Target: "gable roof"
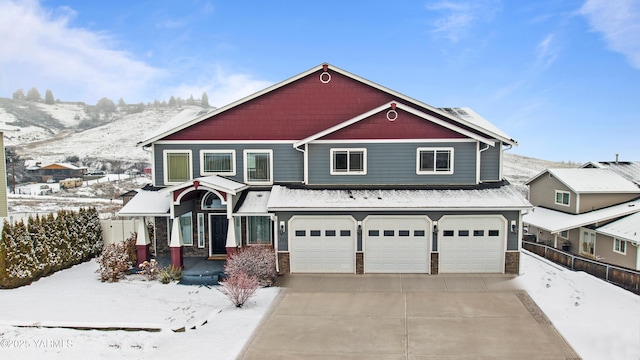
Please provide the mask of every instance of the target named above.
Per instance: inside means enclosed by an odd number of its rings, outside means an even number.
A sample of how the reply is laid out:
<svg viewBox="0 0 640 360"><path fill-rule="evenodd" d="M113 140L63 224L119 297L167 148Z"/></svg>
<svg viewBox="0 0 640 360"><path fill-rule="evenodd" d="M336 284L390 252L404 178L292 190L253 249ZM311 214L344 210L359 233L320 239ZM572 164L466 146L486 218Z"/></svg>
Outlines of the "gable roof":
<svg viewBox="0 0 640 360"><path fill-rule="evenodd" d="M294 143L294 147L298 147L331 134L354 124L368 118L373 115L385 110L392 109L401 109L419 117L430 121L448 129L464 135L489 145L494 146L496 142L454 124L445 121L438 118L415 109L409 106L391 101L353 118L317 133L299 141Z"/></svg>
<svg viewBox="0 0 640 360"><path fill-rule="evenodd" d="M523 216L523 222L548 231L554 234L573 229L617 218L631 214L640 212L640 200L633 201L581 214L570 214L541 207L534 207L534 209Z"/></svg>
<svg viewBox="0 0 640 360"><path fill-rule="evenodd" d="M435 117L490 139L496 139L511 145L517 145L517 142L479 116L467 116L456 114L436 108L336 67L325 63L312 68L286 80L201 116L185 122L175 127L152 136L138 143L139 146L147 146L159 140L181 139L178 133L188 132L192 136L204 136L213 132L192 128L208 119L223 116L232 117L235 112L242 123L237 126L232 122L227 122L224 136L239 137L246 133L247 128L260 127L273 135L266 140L279 140L298 141L366 112L380 104L393 101L417 108ZM269 95L277 91L285 92L287 96L282 96L275 102L278 106L271 105L269 109L260 109L270 116L281 116L282 123L288 125L275 130L256 119L248 119L240 113L252 106L243 107L239 106L259 98L263 102L275 100ZM349 86L369 90L367 101L343 96L344 94L332 92L330 87L323 86L314 74L321 76L325 70L329 72L333 81L339 84L349 80ZM327 121L317 121L315 127L302 128L301 114L292 111L286 112L289 107L300 109L311 105L315 106L314 110L315 120L328 120L321 117L329 111L343 111L342 116L335 116ZM330 103L319 102L318 96L309 96L308 89L295 88L309 79L313 79L313 85L331 99ZM292 97L303 97L300 102L287 99ZM252 136L259 136L260 131L252 130ZM253 140L245 138L231 138L228 140ZM287 92L284 88L291 88Z"/></svg>
<svg viewBox="0 0 640 360"><path fill-rule="evenodd" d="M613 172L605 169L593 168L558 168L554 169L546 169L529 180L524 185L528 185L545 174L552 176L565 185L571 190L576 193L640 193L640 188L636 184Z"/></svg>
<svg viewBox="0 0 640 360"><path fill-rule="evenodd" d="M611 236L611 237L634 242L640 245L640 212L638 212L603 226L596 229L596 232Z"/></svg>
<svg viewBox="0 0 640 360"><path fill-rule="evenodd" d="M596 168L607 169L616 173L622 176L640 186L640 161L602 161L600 162L589 162L582 165L581 168Z"/></svg>

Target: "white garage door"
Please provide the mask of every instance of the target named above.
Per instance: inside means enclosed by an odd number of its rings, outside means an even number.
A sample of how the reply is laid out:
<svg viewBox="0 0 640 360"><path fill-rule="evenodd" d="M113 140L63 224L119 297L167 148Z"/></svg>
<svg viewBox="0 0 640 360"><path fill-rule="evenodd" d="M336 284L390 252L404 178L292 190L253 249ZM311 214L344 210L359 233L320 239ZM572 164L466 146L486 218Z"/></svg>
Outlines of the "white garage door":
<svg viewBox="0 0 640 360"><path fill-rule="evenodd" d="M363 221L364 257L364 272L369 273L430 273L430 239L431 221L425 216L369 216Z"/></svg>
<svg viewBox="0 0 640 360"><path fill-rule="evenodd" d="M438 237L439 273L504 273L504 248L506 240L506 221L503 217L499 216L443 216L438 222Z"/></svg>
<svg viewBox="0 0 640 360"><path fill-rule="evenodd" d="M293 216L289 222L289 237L290 265L292 273L355 273L356 221L350 216Z"/></svg>

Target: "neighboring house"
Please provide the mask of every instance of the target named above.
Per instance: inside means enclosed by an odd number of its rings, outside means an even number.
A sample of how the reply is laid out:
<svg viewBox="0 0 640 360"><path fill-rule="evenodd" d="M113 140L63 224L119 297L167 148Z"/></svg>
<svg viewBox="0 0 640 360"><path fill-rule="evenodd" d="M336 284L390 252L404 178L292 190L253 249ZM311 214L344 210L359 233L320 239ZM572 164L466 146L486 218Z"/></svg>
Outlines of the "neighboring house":
<svg viewBox="0 0 640 360"><path fill-rule="evenodd" d="M28 167L27 171L31 179L37 182L44 182L53 181L57 182L69 178L81 178L88 170L84 167L78 167L74 165L66 163L55 163L44 166L37 166Z"/></svg>
<svg viewBox="0 0 640 360"><path fill-rule="evenodd" d="M245 246L268 245L275 248L279 273L331 272L336 273L518 273L522 212L531 206L515 187L502 179L503 151L518 143L469 108L436 108L328 64L322 64L252 95L144 140L138 144L152 152L153 186L142 190L122 208L120 215L154 217L157 255L171 254L173 265L182 266L182 256L224 257ZM150 241L142 239L137 243L144 258Z"/></svg>
<svg viewBox="0 0 640 360"><path fill-rule="evenodd" d="M526 183L529 187L529 200L535 207L522 218L527 227L528 233L536 238L538 242L544 242L550 245L582 256L633 269L640 269L640 257L638 237L640 233L640 223L636 214L640 212L640 187L626 178L610 170L601 168L586 167L569 169L547 169L534 177Z"/></svg>
<svg viewBox="0 0 640 360"><path fill-rule="evenodd" d="M7 187L7 179L6 158L4 150L4 132L7 130L0 129L0 145L3 150L2 153L2 158L0 164L0 217L8 217Z"/></svg>
<svg viewBox="0 0 640 360"><path fill-rule="evenodd" d="M607 169L616 173L631 181L640 186L640 161L620 161L616 160L616 161L589 162L582 165L581 168L594 168Z"/></svg>

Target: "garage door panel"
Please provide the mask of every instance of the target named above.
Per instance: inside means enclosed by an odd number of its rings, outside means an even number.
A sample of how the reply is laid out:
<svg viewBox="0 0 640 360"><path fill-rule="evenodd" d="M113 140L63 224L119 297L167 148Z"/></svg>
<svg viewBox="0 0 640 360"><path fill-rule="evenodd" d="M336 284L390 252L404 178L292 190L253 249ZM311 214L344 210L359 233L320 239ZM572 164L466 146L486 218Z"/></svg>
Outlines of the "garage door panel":
<svg viewBox="0 0 640 360"><path fill-rule="evenodd" d="M291 272L340 273L353 273L355 269L355 220L349 216L326 216L322 217L298 216L292 218L289 223L290 237L290 258Z"/></svg>
<svg viewBox="0 0 640 360"><path fill-rule="evenodd" d="M430 220L424 216L371 216L364 220L364 250L365 272L370 273L428 273L430 268L430 241L427 230L431 227Z"/></svg>
<svg viewBox="0 0 640 360"><path fill-rule="evenodd" d="M444 273L502 273L504 269L504 250L506 221L502 216L478 216L474 217L464 216L451 216L439 221L439 228L443 230L439 232L438 242L439 262L439 272Z"/></svg>

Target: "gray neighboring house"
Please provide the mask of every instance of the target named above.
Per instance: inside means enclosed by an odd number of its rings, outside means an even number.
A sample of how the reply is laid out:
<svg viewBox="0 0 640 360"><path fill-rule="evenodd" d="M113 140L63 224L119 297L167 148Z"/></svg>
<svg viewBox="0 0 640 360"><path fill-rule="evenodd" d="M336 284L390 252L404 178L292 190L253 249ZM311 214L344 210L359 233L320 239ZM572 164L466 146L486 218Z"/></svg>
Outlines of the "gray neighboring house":
<svg viewBox="0 0 640 360"><path fill-rule="evenodd" d="M582 168L564 169L547 169L526 182L529 187L529 200L535 207L523 217L528 233L541 242L578 255L631 269L640 270L640 237L640 220L640 187L628 178L611 169L600 167L587 166Z"/></svg>
<svg viewBox="0 0 640 360"><path fill-rule="evenodd" d="M123 208L119 215L148 217L155 226L154 239L138 241L142 256L151 241L156 255L171 255L173 265L182 267L184 255L222 259L245 247L264 245L275 248L279 273L519 273L522 213L531 206L518 190L502 178L503 152L518 144L510 137L469 108L437 108L328 64L322 64L261 91L143 140L138 144L152 153L152 186L140 190Z"/></svg>

